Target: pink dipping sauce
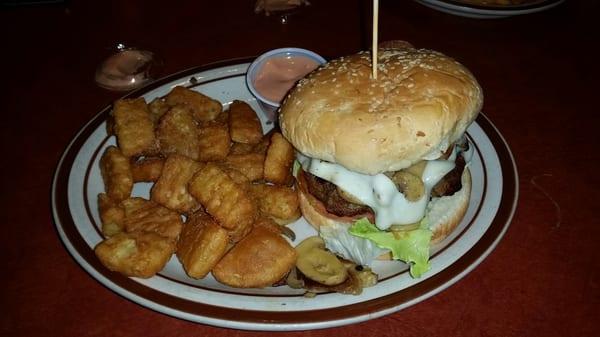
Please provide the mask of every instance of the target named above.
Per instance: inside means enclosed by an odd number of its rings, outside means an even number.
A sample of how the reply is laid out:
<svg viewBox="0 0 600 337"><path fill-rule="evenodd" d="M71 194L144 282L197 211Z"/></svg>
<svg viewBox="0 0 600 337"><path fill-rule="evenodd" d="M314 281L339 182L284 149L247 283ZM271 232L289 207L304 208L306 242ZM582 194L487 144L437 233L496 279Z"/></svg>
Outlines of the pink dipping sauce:
<svg viewBox="0 0 600 337"><path fill-rule="evenodd" d="M102 87L118 90L127 90L141 85L150 80L148 72L150 62L152 62L153 56L151 52L140 50L122 50L106 59L96 73L96 82Z"/></svg>
<svg viewBox="0 0 600 337"><path fill-rule="evenodd" d="M291 55L289 56L282 56L270 58L263 64L253 82L256 90L268 100L279 103L296 82L315 69L319 66L318 62L308 57L302 56Z"/></svg>

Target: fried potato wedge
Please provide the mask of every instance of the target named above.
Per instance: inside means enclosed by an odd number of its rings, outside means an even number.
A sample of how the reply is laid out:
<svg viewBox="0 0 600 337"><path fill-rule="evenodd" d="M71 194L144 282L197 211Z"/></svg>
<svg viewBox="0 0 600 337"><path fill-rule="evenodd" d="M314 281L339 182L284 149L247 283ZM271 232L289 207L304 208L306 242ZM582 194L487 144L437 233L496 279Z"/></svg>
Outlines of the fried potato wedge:
<svg viewBox="0 0 600 337"><path fill-rule="evenodd" d="M281 236L263 227L259 226L254 228L249 234L232 248L217 264L212 271L213 276L220 282L233 287L246 288L259 288L268 286L274 284L285 276L294 265L297 257L295 249Z"/></svg>
<svg viewBox="0 0 600 337"><path fill-rule="evenodd" d="M218 101L200 93L182 86L175 86L166 97L166 103L171 106L180 105L184 105L190 108L194 119L198 122L211 121L215 119L222 111L222 104Z"/></svg>
<svg viewBox="0 0 600 337"><path fill-rule="evenodd" d="M259 153L247 153L249 154L229 155L227 156L224 162L225 165L229 167L237 170L244 174L249 180L253 181L262 180L263 178L264 164L265 156Z"/></svg>
<svg viewBox="0 0 600 337"><path fill-rule="evenodd" d="M254 145L252 152L255 153L259 153L265 155L268 147L270 144L271 140L272 130L270 132L264 135L259 143L255 144Z"/></svg>
<svg viewBox="0 0 600 337"><path fill-rule="evenodd" d="M194 160L198 160L200 147L199 143L200 133L196 123L189 108L182 105L178 105L171 108L165 115L161 117L156 130L156 134L159 142L160 152L165 156L175 153L187 156Z"/></svg>
<svg viewBox="0 0 600 337"><path fill-rule="evenodd" d="M166 103L165 99L159 98L155 98L155 99L151 101L148 105L148 107L151 119L153 121L154 125L157 125L161 117L170 109L170 105Z"/></svg>
<svg viewBox="0 0 600 337"><path fill-rule="evenodd" d="M219 114L218 114L214 120L206 122L206 121L199 122L200 125L203 125L212 123L216 123L223 124L227 125L229 120L229 112L228 110L224 110Z"/></svg>
<svg viewBox="0 0 600 337"><path fill-rule="evenodd" d="M262 215L270 218L279 224L282 225L288 224L298 219L301 215L299 204L298 192L291 187L285 186L261 184L252 184L250 187L253 194L258 202L259 209Z"/></svg>
<svg viewBox="0 0 600 337"><path fill-rule="evenodd" d="M203 212L198 212L189 216L184 226L177 244L176 254L188 276L196 279L200 279L205 277L225 254L228 248L229 239L227 230L218 225L216 221L209 215Z"/></svg>
<svg viewBox="0 0 600 337"><path fill-rule="evenodd" d="M256 144L251 144L232 142L230 149L229 154L233 154L237 155L255 153L265 155L270 142L270 134L266 134L268 135L264 135L260 142Z"/></svg>
<svg viewBox="0 0 600 337"><path fill-rule="evenodd" d="M123 154L127 157L138 156L155 153L157 149L157 144L154 132L154 126L146 102L142 97L135 99L124 99L116 101L113 108L113 118L114 124L112 127L117 139L118 145Z"/></svg>
<svg viewBox="0 0 600 337"><path fill-rule="evenodd" d="M218 222L222 226L230 231L232 241L236 242L251 230L252 225L258 213L258 208L253 199L246 188L235 182L224 170L214 163L207 163L204 167L197 172L191 180L188 186L189 192L199 201L209 214L213 216Z"/></svg>
<svg viewBox="0 0 600 337"><path fill-rule="evenodd" d="M254 227L263 227L268 230L276 234L281 234L289 238L292 242L296 240L296 235L294 231L285 225L281 225L276 222L270 218L264 216L260 216L254 223Z"/></svg>
<svg viewBox="0 0 600 337"><path fill-rule="evenodd" d="M239 155L253 153L254 151L254 144L249 144L233 142L231 145L229 153L233 155Z"/></svg>
<svg viewBox="0 0 600 337"><path fill-rule="evenodd" d="M136 232L151 232L175 241L178 237L181 231L183 223L180 215L176 212L151 201L136 197L124 200L121 203L125 211L125 218L123 221L123 227L127 233Z"/></svg>
<svg viewBox="0 0 600 337"><path fill-rule="evenodd" d="M229 152L231 143L231 140L228 128L226 124L214 123L210 123L210 124L200 127L199 138L199 154L198 161L219 161L225 159Z"/></svg>
<svg viewBox="0 0 600 337"><path fill-rule="evenodd" d="M116 146L108 146L100 159L100 168L105 188L106 194L113 200L118 202L129 197L133 188L133 179L131 167L129 159L121 153L121 152Z"/></svg>
<svg viewBox="0 0 600 337"><path fill-rule="evenodd" d="M131 161L131 166L132 176L134 183L141 182L156 182L161 175L165 159L158 157L145 157L140 159L134 160Z"/></svg>
<svg viewBox="0 0 600 337"><path fill-rule="evenodd" d="M243 223L232 229L227 229L229 242L232 244L234 244L238 242L244 238L252 229L253 227L253 223Z"/></svg>
<svg viewBox="0 0 600 337"><path fill-rule="evenodd" d="M236 169L226 166L221 166L222 168L229 177L236 183L242 186L247 189L249 186L251 182L249 178L244 174Z"/></svg>
<svg viewBox="0 0 600 337"><path fill-rule="evenodd" d="M151 189L151 200L173 210L183 213L189 213L194 211L199 208L199 204L189 192L187 186L190 180L194 175L203 165L183 155L175 154L171 154L166 160L162 169L162 172L159 178Z"/></svg>
<svg viewBox="0 0 600 337"><path fill-rule="evenodd" d="M283 137L281 133L275 132L271 138L270 145L268 146L264 164L264 178L266 181L281 185L289 185L293 181L292 170L291 170L294 160L295 155L293 146Z"/></svg>
<svg viewBox="0 0 600 337"><path fill-rule="evenodd" d="M112 236L124 231L124 226L125 212L124 208L120 204L120 203L113 200L105 193L100 193L98 196L98 208L101 221L102 225L101 229L103 234L108 237Z"/></svg>
<svg viewBox="0 0 600 337"><path fill-rule="evenodd" d="M103 241L95 247L95 253L105 267L113 271L119 272L127 276L136 277L147 278L151 277L164 268L175 250L175 241L152 232L142 232L123 233L120 233L108 239Z"/></svg>
<svg viewBox="0 0 600 337"><path fill-rule="evenodd" d="M276 234L283 234L282 231L283 226L280 225L268 217L260 216L257 219L254 224L254 228L258 227L262 227Z"/></svg>
<svg viewBox="0 0 600 337"><path fill-rule="evenodd" d="M229 128L232 140L236 142L250 144L258 144L261 140L263 136L262 127L261 123L255 111L246 103L242 101L235 100L229 107Z"/></svg>

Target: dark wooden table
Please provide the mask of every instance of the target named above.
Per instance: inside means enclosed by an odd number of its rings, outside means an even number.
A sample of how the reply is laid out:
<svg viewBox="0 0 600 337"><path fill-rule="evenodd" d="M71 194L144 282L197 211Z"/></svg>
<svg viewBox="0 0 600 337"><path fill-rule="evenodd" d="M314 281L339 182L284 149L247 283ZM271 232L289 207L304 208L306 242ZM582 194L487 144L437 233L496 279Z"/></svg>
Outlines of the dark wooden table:
<svg viewBox="0 0 600 337"><path fill-rule="evenodd" d="M53 173L63 150L79 129L99 111L122 94L98 88L92 79L96 67L114 43L124 41L151 49L164 58L163 75L220 60L255 55L277 47L292 46L308 48L328 57L342 56L369 47L369 4L361 1L312 0L312 6L292 17L287 26L253 12L253 1L73 1L63 4L0 9L2 82L1 163L0 255L2 260L0 334L4 336L242 336L261 334L224 329L193 323L154 312L115 294L88 275L67 252L56 232L51 213L50 190ZM431 298L402 311L374 320L344 327L306 332L310 336L600 336L600 259L597 244L600 240L600 223L598 219L599 163L598 56L596 52L599 7L596 1L581 2L571 1L546 12L499 20L478 20L445 15L410 1L380 1L380 40L405 39L420 47L436 49L458 59L475 73L485 91L484 111L508 141L518 166L520 189L518 209L506 236L486 260L457 284Z"/></svg>

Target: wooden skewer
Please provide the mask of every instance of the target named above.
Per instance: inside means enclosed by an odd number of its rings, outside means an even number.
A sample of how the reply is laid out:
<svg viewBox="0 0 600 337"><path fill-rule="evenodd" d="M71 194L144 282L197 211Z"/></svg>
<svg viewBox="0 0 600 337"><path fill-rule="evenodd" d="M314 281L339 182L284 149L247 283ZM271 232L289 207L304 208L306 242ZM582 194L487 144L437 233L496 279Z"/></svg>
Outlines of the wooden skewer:
<svg viewBox="0 0 600 337"><path fill-rule="evenodd" d="M375 80L377 79L377 69L378 49L377 45L378 39L378 16L379 0L373 0L373 17L372 40L372 75Z"/></svg>

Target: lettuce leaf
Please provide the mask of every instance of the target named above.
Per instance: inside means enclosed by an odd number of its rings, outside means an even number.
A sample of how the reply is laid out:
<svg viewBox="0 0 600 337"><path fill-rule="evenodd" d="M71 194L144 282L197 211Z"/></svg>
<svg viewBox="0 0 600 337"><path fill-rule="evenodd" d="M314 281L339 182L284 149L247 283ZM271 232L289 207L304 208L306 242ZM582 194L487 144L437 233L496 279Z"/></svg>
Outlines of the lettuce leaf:
<svg viewBox="0 0 600 337"><path fill-rule="evenodd" d="M392 258L406 262L410 267L410 273L412 277L417 278L430 269L429 256L429 249L432 233L424 224L424 219L420 228L403 232L388 232L379 230L375 225L370 223L365 217L355 222L349 229L350 234L359 237L370 240L375 243L378 247L388 249L392 252Z"/></svg>
<svg viewBox="0 0 600 337"><path fill-rule="evenodd" d="M381 255L389 252L389 250L378 247L375 242L353 235L349 232L349 225L340 223L333 222L326 226L321 226L319 233L325 242L327 249L348 260L353 261L364 266L370 266L375 259Z"/></svg>

